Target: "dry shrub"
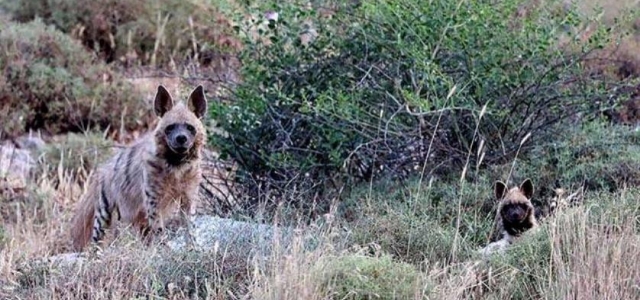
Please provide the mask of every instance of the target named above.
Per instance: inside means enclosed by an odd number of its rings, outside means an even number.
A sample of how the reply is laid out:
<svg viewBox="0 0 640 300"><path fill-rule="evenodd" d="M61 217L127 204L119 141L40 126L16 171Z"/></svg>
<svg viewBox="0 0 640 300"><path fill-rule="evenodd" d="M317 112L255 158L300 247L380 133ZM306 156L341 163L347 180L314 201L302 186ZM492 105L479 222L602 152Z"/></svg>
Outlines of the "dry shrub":
<svg viewBox="0 0 640 300"><path fill-rule="evenodd" d="M240 47L230 34L231 25L215 6L199 1L163 0L159 1L147 0L138 1L124 0L102 0L98 1L86 0L21 0L6 6L18 21L28 21L40 15L47 24L53 24L62 31L80 39L85 46L96 51L108 62L117 60L127 63L138 63L165 66L175 63L179 64L187 59L195 59L204 65L208 65L226 57L220 55L225 50Z"/></svg>
<svg viewBox="0 0 640 300"><path fill-rule="evenodd" d="M32 130L40 130L52 134L83 131L89 128L109 129L113 131L124 130L132 130L145 127L151 116L147 105L128 83L84 49L81 44L59 31L37 20L26 24L11 24L0 32L0 114L5 116L1 131L10 136L16 136Z"/></svg>

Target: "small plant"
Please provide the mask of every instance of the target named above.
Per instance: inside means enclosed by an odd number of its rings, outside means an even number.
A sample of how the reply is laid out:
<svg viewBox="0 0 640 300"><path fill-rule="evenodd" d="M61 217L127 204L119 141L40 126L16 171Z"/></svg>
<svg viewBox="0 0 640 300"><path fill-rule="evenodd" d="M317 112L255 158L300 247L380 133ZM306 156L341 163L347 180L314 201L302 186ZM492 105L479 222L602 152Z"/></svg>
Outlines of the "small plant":
<svg viewBox="0 0 640 300"><path fill-rule="evenodd" d="M363 188L357 189L343 204L340 209L340 214L344 219L348 216L351 220L348 225L350 229L349 243L363 245L375 243L385 252L402 261L414 264L448 262L452 263L469 257L471 252L487 242L491 233L494 214L488 206L494 203L490 189L491 185L485 176L475 184L457 185L457 181L438 180L428 184L411 179L407 186L392 192L394 183L380 184L370 192ZM454 248L458 213L455 204L459 199L462 207L460 213L461 223L458 232L461 237Z"/></svg>
<svg viewBox="0 0 640 300"><path fill-rule="evenodd" d="M413 299L416 295L421 293L425 279L421 273L412 265L400 262L395 262L390 255L383 255L375 257L353 254L331 258L324 267L323 274L324 279L321 285L325 287L327 295L332 299Z"/></svg>

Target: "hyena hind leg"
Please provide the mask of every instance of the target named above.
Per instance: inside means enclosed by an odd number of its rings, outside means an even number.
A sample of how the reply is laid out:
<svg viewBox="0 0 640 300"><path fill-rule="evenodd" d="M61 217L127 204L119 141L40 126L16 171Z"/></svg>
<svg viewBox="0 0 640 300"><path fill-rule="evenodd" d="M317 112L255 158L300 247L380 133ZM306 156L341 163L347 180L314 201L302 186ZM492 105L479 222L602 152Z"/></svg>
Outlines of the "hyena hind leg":
<svg viewBox="0 0 640 300"><path fill-rule="evenodd" d="M108 207L108 205L103 205L107 202L102 201L98 207L96 207L94 214L94 220L93 224L91 240L94 245L99 245L105 236L105 230L109 229L111 225L112 221L112 208ZM102 198L105 199L103 191Z"/></svg>

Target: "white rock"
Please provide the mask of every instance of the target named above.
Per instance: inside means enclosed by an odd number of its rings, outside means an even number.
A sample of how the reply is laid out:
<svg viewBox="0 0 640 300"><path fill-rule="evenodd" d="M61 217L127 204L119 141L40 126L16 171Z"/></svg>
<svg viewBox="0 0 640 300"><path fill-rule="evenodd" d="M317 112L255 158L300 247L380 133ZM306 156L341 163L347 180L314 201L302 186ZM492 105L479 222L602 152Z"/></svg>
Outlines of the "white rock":
<svg viewBox="0 0 640 300"><path fill-rule="evenodd" d="M247 251L247 255L252 254L262 258L267 258L275 245L286 249L292 240L294 230L289 227L278 227L262 224L238 221L206 215L193 216L191 230L194 240L193 248L188 248L186 242L186 230L183 228L173 233L167 233L168 240L163 244L173 251L178 252L192 250L203 251L232 249L234 251ZM88 257L84 253L66 253L40 259L32 262L37 264L41 263L52 264L62 267L84 262ZM310 245L314 238L310 236L305 239L305 244ZM108 247L100 251L109 251Z"/></svg>
<svg viewBox="0 0 640 300"><path fill-rule="evenodd" d="M29 173L35 162L30 153L29 150L19 149L12 146L0 146L0 178L5 179L11 182L16 182L26 183Z"/></svg>

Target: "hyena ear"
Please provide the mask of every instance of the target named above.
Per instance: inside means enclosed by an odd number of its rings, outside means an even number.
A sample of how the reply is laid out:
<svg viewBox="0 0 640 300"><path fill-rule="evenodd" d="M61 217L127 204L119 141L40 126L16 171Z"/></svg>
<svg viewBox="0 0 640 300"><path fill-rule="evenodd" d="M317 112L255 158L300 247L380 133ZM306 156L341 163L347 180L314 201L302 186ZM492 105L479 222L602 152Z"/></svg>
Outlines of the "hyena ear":
<svg viewBox="0 0 640 300"><path fill-rule="evenodd" d="M507 190L507 186L501 181L496 181L495 186L495 196L497 200L501 200L505 195Z"/></svg>
<svg viewBox="0 0 640 300"><path fill-rule="evenodd" d="M188 105L189 108L198 118L202 118L206 113L207 109L207 102L202 85L200 85L194 89L189 98Z"/></svg>
<svg viewBox="0 0 640 300"><path fill-rule="evenodd" d="M159 85L157 89L157 93L155 97L154 104L154 110L157 116L161 117L168 111L172 109L173 105L173 100L171 96L164 86Z"/></svg>
<svg viewBox="0 0 640 300"><path fill-rule="evenodd" d="M532 181L528 178L524 180L520 187L521 192L529 199L531 199L533 195L534 189Z"/></svg>

